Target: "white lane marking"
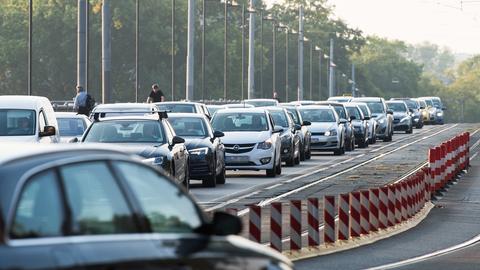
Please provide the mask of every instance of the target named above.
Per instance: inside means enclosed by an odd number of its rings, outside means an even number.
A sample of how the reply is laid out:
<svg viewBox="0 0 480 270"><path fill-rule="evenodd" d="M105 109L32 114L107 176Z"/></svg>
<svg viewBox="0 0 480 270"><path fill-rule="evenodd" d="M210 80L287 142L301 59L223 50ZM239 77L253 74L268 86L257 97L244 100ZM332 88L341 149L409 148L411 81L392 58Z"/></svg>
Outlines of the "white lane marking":
<svg viewBox="0 0 480 270"><path fill-rule="evenodd" d="M267 190L275 188L280 186L284 184L283 183L279 183L272 186L264 188L267 189Z"/></svg>
<svg viewBox="0 0 480 270"><path fill-rule="evenodd" d="M332 175L326 177L310 183L277 196L266 200L264 200L257 204L259 206L264 206L268 205L273 202L303 190L311 187L325 181L354 170L358 168L381 158L395 152L414 144L427 138L432 137L453 128L459 124L456 124L441 130L428 136L422 138L411 142L402 146L386 152L366 161L356 165L350 168ZM309 174L316 173L313 172Z"/></svg>

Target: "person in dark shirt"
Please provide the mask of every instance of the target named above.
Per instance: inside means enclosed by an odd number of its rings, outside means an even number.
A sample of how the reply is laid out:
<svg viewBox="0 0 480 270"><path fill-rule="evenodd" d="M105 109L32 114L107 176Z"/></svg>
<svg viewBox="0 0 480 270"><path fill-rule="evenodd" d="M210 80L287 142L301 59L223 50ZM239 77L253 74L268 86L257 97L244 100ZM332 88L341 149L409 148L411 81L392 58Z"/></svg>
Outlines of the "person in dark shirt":
<svg viewBox="0 0 480 270"><path fill-rule="evenodd" d="M163 102L164 100L164 95L160 89L158 85L159 84L155 84L153 85L152 86L152 90L150 93L148 98L147 99L147 103Z"/></svg>

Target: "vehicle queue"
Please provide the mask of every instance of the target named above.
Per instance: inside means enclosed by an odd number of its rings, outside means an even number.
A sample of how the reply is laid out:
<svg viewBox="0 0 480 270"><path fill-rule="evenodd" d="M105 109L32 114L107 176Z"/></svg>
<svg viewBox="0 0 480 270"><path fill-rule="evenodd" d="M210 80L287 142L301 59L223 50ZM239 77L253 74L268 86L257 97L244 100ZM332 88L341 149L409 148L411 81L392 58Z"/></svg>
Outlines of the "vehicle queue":
<svg viewBox="0 0 480 270"><path fill-rule="evenodd" d="M326 102L307 101L303 102L279 103L275 100L247 100L238 104L210 106L194 102L164 102L153 104L121 103L97 105L87 118L74 113L54 112L51 102L46 97L24 96L0 96L0 161L0 269L37 269L116 268L128 261L128 269L148 268L235 269L293 269L293 263L278 252L238 236L242 226L240 219L223 212L215 212L209 219L188 192L190 179L201 180L204 186L211 187L228 182L226 170L265 170L266 177L275 177L281 174L283 165L294 166L310 158L315 151L330 152L341 155L358 147L364 148L380 139L391 142L394 130L411 133L413 127L420 128L427 123L443 124L443 106L440 101L427 98L391 101L385 102L384 98L358 98L338 97Z"/></svg>

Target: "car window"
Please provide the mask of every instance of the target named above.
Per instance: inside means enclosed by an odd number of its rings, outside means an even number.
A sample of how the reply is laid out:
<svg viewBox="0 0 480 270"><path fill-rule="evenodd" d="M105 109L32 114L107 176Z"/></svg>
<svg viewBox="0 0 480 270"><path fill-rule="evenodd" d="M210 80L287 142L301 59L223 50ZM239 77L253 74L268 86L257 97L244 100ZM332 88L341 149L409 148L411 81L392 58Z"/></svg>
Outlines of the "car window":
<svg viewBox="0 0 480 270"><path fill-rule="evenodd" d="M385 113L383 104L381 103L383 102L366 102L366 103L370 110L372 114L383 114Z"/></svg>
<svg viewBox="0 0 480 270"><path fill-rule="evenodd" d="M40 112L38 117L39 121L39 132L44 131L45 126L47 125L46 122L45 117L43 112Z"/></svg>
<svg viewBox="0 0 480 270"><path fill-rule="evenodd" d="M173 113L196 113L196 110L195 105L191 104L163 104L161 103L156 105L159 110L165 110L169 111Z"/></svg>
<svg viewBox="0 0 480 270"><path fill-rule="evenodd" d="M367 106L365 105L361 105L357 106L362 110L364 116L366 116L370 117L370 114Z"/></svg>
<svg viewBox="0 0 480 270"><path fill-rule="evenodd" d="M270 113L271 114L275 125L283 127L289 127L287 116L283 111L275 111L271 110Z"/></svg>
<svg viewBox="0 0 480 270"><path fill-rule="evenodd" d="M293 121L294 121L295 124L301 125L299 117L297 113L296 109L292 108L287 108L287 111L289 111Z"/></svg>
<svg viewBox="0 0 480 270"><path fill-rule="evenodd" d="M49 237L62 236L63 211L62 202L59 189L57 183L55 174L51 171L47 171L39 174L28 180L20 195L12 225L10 232L11 239Z"/></svg>
<svg viewBox="0 0 480 270"><path fill-rule="evenodd" d="M30 136L35 134L35 110L10 109L0 109L0 136Z"/></svg>
<svg viewBox="0 0 480 270"><path fill-rule="evenodd" d="M343 106L333 106L339 117L339 118L348 119L347 114Z"/></svg>
<svg viewBox="0 0 480 270"><path fill-rule="evenodd" d="M68 203L70 207L72 215L72 230L73 234L80 235L114 234L133 233L137 231L133 220L132 213L118 185L105 162L97 161L67 165L60 168L60 172L65 188Z"/></svg>
<svg viewBox="0 0 480 270"><path fill-rule="evenodd" d="M355 107L347 107L348 113L351 116L356 116L354 117L358 120L361 120L362 118L362 117L359 110Z"/></svg>
<svg viewBox="0 0 480 270"><path fill-rule="evenodd" d="M173 128L176 134L179 136L207 137L209 133L208 134L208 129L206 124L203 118L191 117L169 117L168 120Z"/></svg>
<svg viewBox="0 0 480 270"><path fill-rule="evenodd" d="M276 106L277 104L277 102L275 101L270 101L258 100L256 101L252 100L248 100L243 102L246 104L249 104L254 106L255 107L263 107Z"/></svg>
<svg viewBox="0 0 480 270"><path fill-rule="evenodd" d="M303 119L307 121L314 122L336 122L336 119L334 113L331 109L301 109L300 111Z"/></svg>
<svg viewBox="0 0 480 270"><path fill-rule="evenodd" d="M217 113L212 120L212 125L214 128L216 130L228 132L237 131L268 131L268 127L266 115L265 113L242 113L226 112L224 113Z"/></svg>
<svg viewBox="0 0 480 270"><path fill-rule="evenodd" d="M406 112L407 110L407 108L405 104L403 103L387 103L387 107L391 110L395 112Z"/></svg>
<svg viewBox="0 0 480 270"><path fill-rule="evenodd" d="M165 138L163 129L159 121L155 120L146 121L140 120L117 120L119 121L111 120L113 121L98 122L93 124L86 135L84 141L87 142L114 143L165 143Z"/></svg>
<svg viewBox="0 0 480 270"><path fill-rule="evenodd" d="M194 203L180 188L170 181L153 170L145 166L127 162L117 162L116 166L124 177L131 188L134 194L139 201L144 212L149 221L153 231L159 233L185 233L190 232L202 225L202 220Z"/></svg>
<svg viewBox="0 0 480 270"><path fill-rule="evenodd" d="M86 126L85 122L81 119L77 118L57 118L59 130L61 136L81 136L85 130Z"/></svg>

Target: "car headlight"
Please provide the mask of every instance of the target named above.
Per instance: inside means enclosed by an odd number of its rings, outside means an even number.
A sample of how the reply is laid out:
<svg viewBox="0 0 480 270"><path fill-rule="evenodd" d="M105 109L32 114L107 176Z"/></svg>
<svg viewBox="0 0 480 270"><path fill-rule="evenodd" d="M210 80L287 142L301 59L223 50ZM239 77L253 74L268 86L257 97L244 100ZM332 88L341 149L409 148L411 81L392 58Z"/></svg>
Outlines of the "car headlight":
<svg viewBox="0 0 480 270"><path fill-rule="evenodd" d="M148 164L155 165L162 165L164 161L164 157L163 156L159 156L159 157L150 158L143 160L143 162Z"/></svg>
<svg viewBox="0 0 480 270"><path fill-rule="evenodd" d="M440 117L443 116L443 112L438 112L437 115L438 116Z"/></svg>
<svg viewBox="0 0 480 270"><path fill-rule="evenodd" d="M199 148L188 150L189 154L194 155L205 155L207 154L209 150L208 147L202 147L204 148Z"/></svg>
<svg viewBox="0 0 480 270"><path fill-rule="evenodd" d="M267 140L263 142L258 143L257 148L258 149L267 150L271 148L272 147L272 143L270 139Z"/></svg>
<svg viewBox="0 0 480 270"><path fill-rule="evenodd" d="M335 136L337 135L337 131L334 129L330 130L325 132L325 136Z"/></svg>

